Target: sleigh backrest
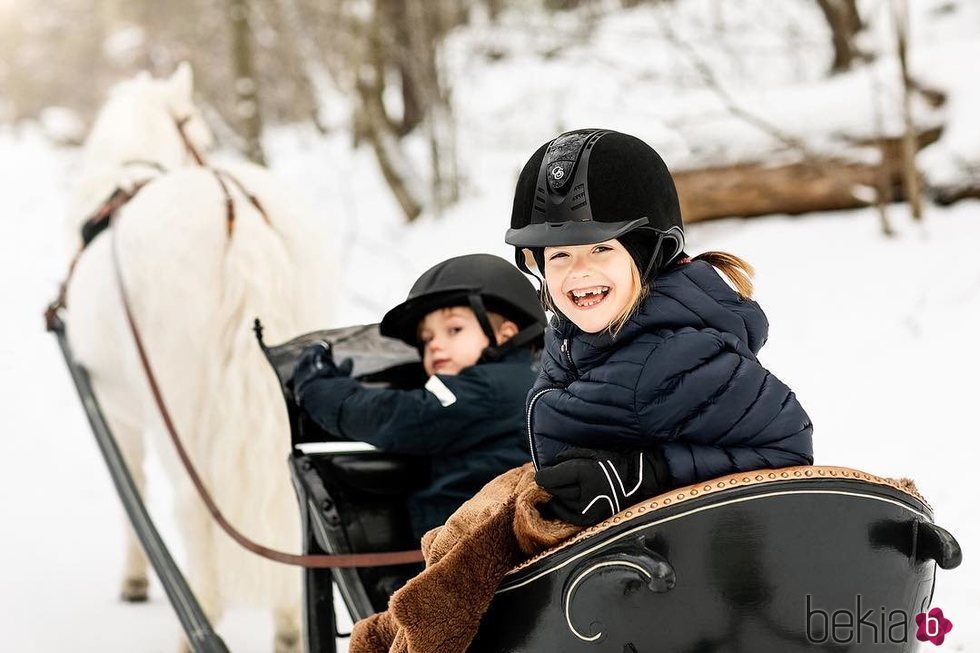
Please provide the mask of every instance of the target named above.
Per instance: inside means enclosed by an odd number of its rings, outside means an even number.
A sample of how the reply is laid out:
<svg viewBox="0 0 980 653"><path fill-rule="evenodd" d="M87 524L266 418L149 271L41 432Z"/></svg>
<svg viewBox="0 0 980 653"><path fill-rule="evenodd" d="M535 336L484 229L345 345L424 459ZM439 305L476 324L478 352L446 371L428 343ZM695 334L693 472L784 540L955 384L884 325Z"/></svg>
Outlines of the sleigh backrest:
<svg viewBox="0 0 980 653"><path fill-rule="evenodd" d="M381 337L375 324L314 332L273 347L262 347L278 378L289 417L293 447L290 466L304 525L304 553L366 553L415 549L419 545L412 533L405 499L412 490L423 487L429 480L428 460L383 453L364 443L353 442L323 430L299 409L293 397L292 373L296 360L305 347L316 342L328 342L336 359L350 358L354 361L353 374L363 383L389 387L421 387L424 378L417 352L397 341ZM332 570L332 578L353 617L358 620L385 609L391 593L420 569L416 564L388 567ZM310 593L329 592L329 583L321 582L311 589L308 580L307 595L308 610L315 609L316 600ZM309 613L308 622L319 616Z"/></svg>

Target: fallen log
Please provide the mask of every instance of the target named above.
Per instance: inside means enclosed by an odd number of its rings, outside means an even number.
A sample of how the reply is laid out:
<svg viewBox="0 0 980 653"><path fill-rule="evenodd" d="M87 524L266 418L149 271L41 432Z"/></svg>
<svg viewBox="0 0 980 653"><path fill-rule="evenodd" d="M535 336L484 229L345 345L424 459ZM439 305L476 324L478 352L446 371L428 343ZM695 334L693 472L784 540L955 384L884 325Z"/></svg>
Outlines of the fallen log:
<svg viewBox="0 0 980 653"><path fill-rule="evenodd" d="M941 206L947 206L965 199L980 199L980 179L976 179L971 182L957 185L938 186L934 186L927 189L935 203Z"/></svg>
<svg viewBox="0 0 980 653"><path fill-rule="evenodd" d="M902 170L901 137L893 137L878 143L856 143L864 147L877 147L882 152L880 165L828 158L814 159L786 164L768 164L764 162L751 162L719 167L676 171L674 175L685 221L689 223L725 217L750 217L773 214L798 214L863 207L875 202L860 188L879 189L889 198L902 199ZM918 136L919 149L934 142L941 136L942 127L922 131Z"/></svg>

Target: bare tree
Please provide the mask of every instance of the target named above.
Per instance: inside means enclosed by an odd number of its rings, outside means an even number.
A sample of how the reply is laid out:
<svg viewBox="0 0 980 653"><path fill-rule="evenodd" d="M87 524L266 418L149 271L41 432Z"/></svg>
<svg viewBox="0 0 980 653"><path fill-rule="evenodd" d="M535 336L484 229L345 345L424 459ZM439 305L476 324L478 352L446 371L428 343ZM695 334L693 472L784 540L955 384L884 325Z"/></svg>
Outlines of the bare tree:
<svg viewBox="0 0 980 653"><path fill-rule="evenodd" d="M399 141L400 134L387 112L383 98L385 86L387 57L382 36L384 23L383 0L376 0L371 14L363 23L353 22L353 27L360 32L362 42L367 46L360 49L360 55L353 63L355 75L355 88L359 101L356 131L368 141L374 151L381 171L407 219L411 222L421 214L423 203L422 196L410 162Z"/></svg>
<svg viewBox="0 0 980 653"><path fill-rule="evenodd" d="M412 57L415 55L412 31L412 25L408 22L406 0L385 0L381 5L383 16L382 30L384 34L386 57L391 60L391 66L397 71L401 87L402 113L399 128L399 135L405 135L411 132L423 122L426 112L421 94L420 82L417 78L418 65L413 65Z"/></svg>
<svg viewBox="0 0 980 653"><path fill-rule="evenodd" d="M921 221L923 213L921 185L915 160L918 148L917 137L911 106L911 100L915 85L908 70L908 0L892 0L891 5L895 31L897 52L902 76L902 99L905 128L902 140L902 150L904 187L906 199L910 205L913 217Z"/></svg>
<svg viewBox="0 0 980 653"><path fill-rule="evenodd" d="M320 57L311 31L302 14L297 0L278 0L279 10L290 36L289 41L293 47L304 82L303 86L309 95L312 121L320 133L327 133L330 127L326 116L328 107L323 106L328 98L337 98L340 94L334 77Z"/></svg>
<svg viewBox="0 0 980 653"><path fill-rule="evenodd" d="M856 5L856 0L816 0L823 13L831 32L834 56L831 68L832 74L849 70L858 55L855 43L855 37L863 27Z"/></svg>
<svg viewBox="0 0 980 653"><path fill-rule="evenodd" d="M244 150L247 157L254 162L265 165L265 158L261 143L262 125L258 86L258 79L253 54L252 36L248 0L227 0L227 9L232 39L232 59L234 76L235 112L244 143Z"/></svg>
<svg viewBox="0 0 980 653"><path fill-rule="evenodd" d="M895 235L889 216L888 205L893 200L892 185L892 159L886 155L887 149L887 142L884 124L885 120L883 102L884 92L878 79L870 66L868 72L871 77L872 88L873 116L880 156L875 183L875 205L878 213L880 227L884 236L891 237Z"/></svg>
<svg viewBox="0 0 980 653"><path fill-rule="evenodd" d="M461 19L456 6L451 2L425 2L421 0L404 0L410 36L411 54L408 59L419 97L426 111L425 126L429 142L431 169L431 195L433 208L437 214L459 199L459 180L456 141L456 128L451 99L451 93L439 62L440 44L446 33Z"/></svg>

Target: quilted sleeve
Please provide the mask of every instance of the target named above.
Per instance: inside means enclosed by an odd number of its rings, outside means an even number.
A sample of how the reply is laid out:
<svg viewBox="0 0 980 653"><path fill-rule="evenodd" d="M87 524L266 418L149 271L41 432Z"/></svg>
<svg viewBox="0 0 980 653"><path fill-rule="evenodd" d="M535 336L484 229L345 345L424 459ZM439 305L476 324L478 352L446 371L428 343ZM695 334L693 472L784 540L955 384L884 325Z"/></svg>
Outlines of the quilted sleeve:
<svg viewBox="0 0 980 653"><path fill-rule="evenodd" d="M812 463L812 427L809 418L791 390L762 366L751 352L732 335L710 329L687 328L673 333L651 351L639 376L636 391L636 407L643 434L650 443L662 444L672 478L678 486L693 483L740 471Z"/></svg>

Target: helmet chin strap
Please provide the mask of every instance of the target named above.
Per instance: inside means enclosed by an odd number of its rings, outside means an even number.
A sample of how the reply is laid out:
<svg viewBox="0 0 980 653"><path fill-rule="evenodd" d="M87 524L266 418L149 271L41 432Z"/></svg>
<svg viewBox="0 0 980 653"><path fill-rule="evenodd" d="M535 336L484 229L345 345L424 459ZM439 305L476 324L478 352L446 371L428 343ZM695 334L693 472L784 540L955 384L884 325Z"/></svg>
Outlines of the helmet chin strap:
<svg viewBox="0 0 980 653"><path fill-rule="evenodd" d="M660 267L664 269L684 248L684 241L683 232L675 226L664 232L658 232L658 238L652 254L641 276L641 280L645 280L654 266L662 248L664 240L670 240L674 245L674 249L669 256Z"/></svg>
<svg viewBox="0 0 980 653"><path fill-rule="evenodd" d="M498 344L494 330L489 320L485 305L480 295L475 293L470 293L468 296L469 305L476 317L482 329L490 342L490 347L497 347Z"/></svg>
<svg viewBox="0 0 980 653"><path fill-rule="evenodd" d="M469 304L488 339L490 344L481 352L480 361L485 362L492 362L500 360L510 352L516 349L526 346L542 336L545 328L540 324L536 323L522 329L516 334L502 343L499 343L489 320L487 311L481 296L472 292L468 297Z"/></svg>
<svg viewBox="0 0 980 653"><path fill-rule="evenodd" d="M661 249L665 236L661 234L658 238L652 254L646 266L641 275L640 279L642 280L647 278L657 259Z"/></svg>

